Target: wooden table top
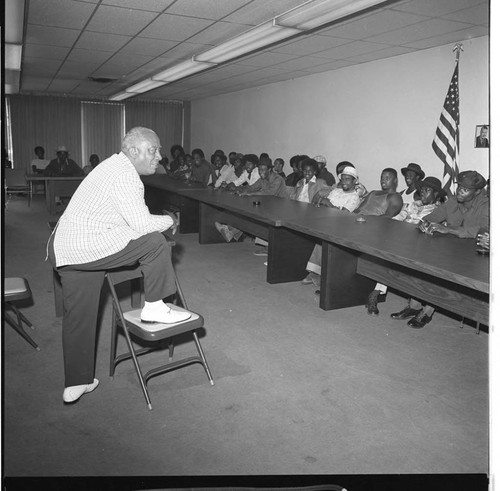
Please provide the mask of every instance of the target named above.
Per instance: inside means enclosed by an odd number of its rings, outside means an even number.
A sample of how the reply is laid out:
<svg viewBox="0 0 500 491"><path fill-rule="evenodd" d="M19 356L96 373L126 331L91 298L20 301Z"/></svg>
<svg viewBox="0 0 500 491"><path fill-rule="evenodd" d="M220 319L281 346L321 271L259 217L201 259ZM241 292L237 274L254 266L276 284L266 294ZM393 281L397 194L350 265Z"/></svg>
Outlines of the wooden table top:
<svg viewBox="0 0 500 491"><path fill-rule="evenodd" d="M175 179L171 177L164 174L155 174L153 175L141 176L141 180L142 180L144 184L152 187L165 190L171 192L185 191L192 190L197 190L208 189L200 183L194 182L189 182L185 180L179 179Z"/></svg>
<svg viewBox="0 0 500 491"><path fill-rule="evenodd" d="M300 215L291 220L286 220L284 226L330 242L366 253L376 257L408 267L485 293L489 293L489 257L478 255L475 251L475 240L435 233L432 237L420 232L415 225L377 216L364 216L367 222L361 223L356 221L359 215L342 212L331 220L320 218L304 221Z"/></svg>
<svg viewBox="0 0 500 491"><path fill-rule="evenodd" d="M30 180L35 181L45 181L52 180L61 181L78 180L82 180L87 176L62 176L52 177L36 174L28 174L27 173L26 178L29 182Z"/></svg>

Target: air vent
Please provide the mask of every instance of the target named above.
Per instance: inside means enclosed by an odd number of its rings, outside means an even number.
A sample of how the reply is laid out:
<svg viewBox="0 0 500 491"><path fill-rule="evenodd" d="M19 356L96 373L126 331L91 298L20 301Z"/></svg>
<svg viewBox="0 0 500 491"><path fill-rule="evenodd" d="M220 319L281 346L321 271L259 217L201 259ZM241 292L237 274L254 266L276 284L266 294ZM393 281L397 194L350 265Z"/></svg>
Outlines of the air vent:
<svg viewBox="0 0 500 491"><path fill-rule="evenodd" d="M104 84L107 83L115 82L117 79L112 78L100 77L88 77L89 82L90 81Z"/></svg>

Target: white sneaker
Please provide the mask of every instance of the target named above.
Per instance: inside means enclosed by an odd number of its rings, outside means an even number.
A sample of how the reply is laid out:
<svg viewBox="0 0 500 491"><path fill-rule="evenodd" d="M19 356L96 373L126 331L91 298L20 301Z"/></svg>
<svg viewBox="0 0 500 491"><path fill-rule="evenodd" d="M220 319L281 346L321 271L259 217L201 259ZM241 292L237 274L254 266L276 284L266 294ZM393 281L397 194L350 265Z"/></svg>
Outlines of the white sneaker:
<svg viewBox="0 0 500 491"><path fill-rule="evenodd" d="M215 222L215 227L228 243L233 239L233 236L229 230L228 226L224 224L218 223L220 222Z"/></svg>
<svg viewBox="0 0 500 491"><path fill-rule="evenodd" d="M86 384L68 387L64 389L63 395L63 399L65 403L69 403L76 402L83 394L91 392L97 387L99 383L98 379L94 378L94 382L91 384Z"/></svg>
<svg viewBox="0 0 500 491"><path fill-rule="evenodd" d="M167 305L161 304L160 306L156 307L145 306L141 312L141 322L148 323L152 323L173 324L181 322L186 320L191 317L191 313L189 312L170 309Z"/></svg>

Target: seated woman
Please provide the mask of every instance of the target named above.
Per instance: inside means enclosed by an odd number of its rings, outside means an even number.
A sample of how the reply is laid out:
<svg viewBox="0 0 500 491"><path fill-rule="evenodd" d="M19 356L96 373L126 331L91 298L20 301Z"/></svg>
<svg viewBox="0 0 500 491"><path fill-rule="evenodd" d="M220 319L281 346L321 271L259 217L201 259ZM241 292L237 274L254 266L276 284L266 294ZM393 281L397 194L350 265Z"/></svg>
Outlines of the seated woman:
<svg viewBox="0 0 500 491"><path fill-rule="evenodd" d="M318 170L317 161L308 158L302 162L302 172L303 178L297 183L295 187L287 187L291 199L308 203L311 203L315 195L322 190L329 190L331 189L323 179L315 177Z"/></svg>

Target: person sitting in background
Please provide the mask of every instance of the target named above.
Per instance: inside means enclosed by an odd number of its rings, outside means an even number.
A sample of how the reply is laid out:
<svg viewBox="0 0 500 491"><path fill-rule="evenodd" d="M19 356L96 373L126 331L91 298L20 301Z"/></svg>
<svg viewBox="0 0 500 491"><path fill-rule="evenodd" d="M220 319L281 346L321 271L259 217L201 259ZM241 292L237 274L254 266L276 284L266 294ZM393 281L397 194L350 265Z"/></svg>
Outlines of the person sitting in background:
<svg viewBox="0 0 500 491"><path fill-rule="evenodd" d="M74 177L83 176L84 174L83 170L76 162L69 158L69 152L65 146L59 146L56 152L57 157L51 161L44 171L44 175L50 177Z"/></svg>
<svg viewBox="0 0 500 491"><path fill-rule="evenodd" d="M179 165L179 156L184 155L185 155L185 152L182 146L178 144L175 144L170 148L171 158L172 159L170 163L169 169L166 169L168 174L169 173L173 173L178 169ZM168 164L168 160L167 158L167 162Z"/></svg>
<svg viewBox="0 0 500 491"><path fill-rule="evenodd" d="M288 197L284 179L275 173L271 172L272 164L270 159L264 158L258 165L257 169L259 174L259 178L255 183L239 188L234 192L240 196L246 196L265 195L276 196L282 198ZM233 240L239 240L243 234L241 230L229 225L223 224L219 222L215 222L215 227L228 243ZM267 255L267 250L260 250L258 255ZM261 245L267 245L267 242L261 240Z"/></svg>
<svg viewBox="0 0 500 491"><path fill-rule="evenodd" d="M318 162L318 170L317 177L322 179L326 182L328 186L332 186L336 183L335 178L326 168L327 161L325 157L321 155L314 156L314 161Z"/></svg>
<svg viewBox="0 0 500 491"><path fill-rule="evenodd" d="M329 188L324 180L316 177L316 174L318 170L317 162L314 160L309 158L302 162L302 173L304 177L300 180L294 188L287 188L291 199L308 203L311 203L315 195L320 191L324 189L329 189Z"/></svg>
<svg viewBox="0 0 500 491"><path fill-rule="evenodd" d="M226 186L225 189L229 191L236 192L241 186L246 185L252 185L260 178L258 168L257 166L259 161L257 155L253 154L246 154L243 158L243 168L244 170L240 176Z"/></svg>
<svg viewBox="0 0 500 491"><path fill-rule="evenodd" d="M36 175L37 173L41 174L47 166L49 164L49 160L45 159L45 152L44 148L40 146L36 146L34 149L34 152L37 157L31 161L31 168Z"/></svg>
<svg viewBox="0 0 500 491"><path fill-rule="evenodd" d="M301 170L299 167L299 162L301 159L301 155L295 155L290 158L289 162L292 169L292 173L291 173L286 177L285 182L286 186L294 188L302 177Z"/></svg>
<svg viewBox="0 0 500 491"><path fill-rule="evenodd" d="M277 174L286 179L286 176L283 171L284 164L284 160L282 158L278 158L274 160L273 171Z"/></svg>
<svg viewBox="0 0 500 491"><path fill-rule="evenodd" d="M221 188L225 188L229 183L233 182L237 179L236 168L241 166L241 154L237 154L235 153L229 163L225 163L220 170L217 180L214 185L215 189Z"/></svg>
<svg viewBox="0 0 500 491"><path fill-rule="evenodd" d="M446 194L442 188L441 181L434 177L429 176L422 180L418 180L415 185L417 191L421 199L412 202L397 215L392 219L417 225L439 205L441 200ZM378 282L372 291L369 295L366 304L368 315L379 315L378 302L381 295L385 295L387 291L387 286Z"/></svg>
<svg viewBox="0 0 500 491"><path fill-rule="evenodd" d="M342 185L340 181L340 177L344 168L348 166L351 167L356 167L351 162L347 161L342 161L337 164L336 169L336 174L339 180L337 187L342 187ZM363 184L358 181L356 182L355 189L356 191L361 198L364 198L368 193L367 189L366 188Z"/></svg>
<svg viewBox="0 0 500 491"><path fill-rule="evenodd" d="M171 173L172 178L177 179L187 179L190 172L190 168L187 162L187 155L180 155L177 157L178 167L173 173Z"/></svg>
<svg viewBox="0 0 500 491"><path fill-rule="evenodd" d="M214 183L216 180L213 168L209 162L205 160L204 152L200 149L194 149L192 152L193 161L193 165L191 171L191 175L189 179L192 182L196 182L200 183L205 186L207 186L211 176Z"/></svg>
<svg viewBox="0 0 500 491"><path fill-rule="evenodd" d="M223 173L225 174L229 171L231 166L227 162L227 158L222 150L217 150L212 156L211 160L213 168L213 175L215 175L215 180L213 180L211 175L209 182L209 185L214 187L220 178Z"/></svg>
<svg viewBox="0 0 500 491"><path fill-rule="evenodd" d="M170 165L169 160L167 156L163 156L160 160L156 169L155 174L169 174L170 172Z"/></svg>
<svg viewBox="0 0 500 491"><path fill-rule="evenodd" d="M86 165L83 169L85 175L88 175L100 162L100 160L97 154L91 154L89 158L89 164Z"/></svg>
<svg viewBox="0 0 500 491"><path fill-rule="evenodd" d="M457 188L456 195L451 197L443 204L435 208L419 225L420 230L428 235L439 234L448 234L463 238L475 238L480 228L489 226L489 199L482 191L486 184L484 177L478 172L470 170L459 173L457 177ZM402 311L391 314L392 318L402 320L411 317L407 324L410 327L419 329L430 323L435 309L428 305L424 305L410 297L408 304Z"/></svg>
<svg viewBox="0 0 500 491"><path fill-rule="evenodd" d="M420 199L416 185L418 181L422 180L425 176L425 172L421 169L420 165L413 163L409 163L408 166L401 169L401 172L406 182L407 186L405 190L400 191L403 201L403 206L402 211L404 211L406 207L415 201Z"/></svg>
<svg viewBox="0 0 500 491"><path fill-rule="evenodd" d="M342 170L341 179L342 188L335 187L327 197L314 198L318 206L327 206L351 212L359 205L361 199L355 189L355 185L358 179L356 168L347 166ZM306 267L308 274L301 282L304 285L313 283L316 287L320 286L322 247L321 245L316 244L311 255ZM319 294L319 290L315 293Z"/></svg>
<svg viewBox="0 0 500 491"><path fill-rule="evenodd" d="M385 216L391 218L395 216L400 212L403 205L402 197L397 191L398 179L396 170L392 168L387 168L382 171L380 179L381 191L371 191L363 200L358 208L353 212L365 215L374 215Z"/></svg>

